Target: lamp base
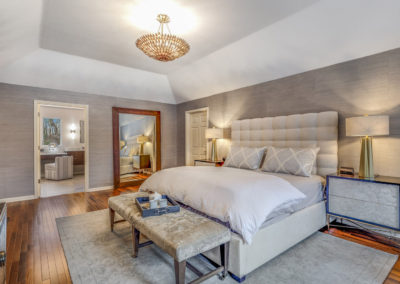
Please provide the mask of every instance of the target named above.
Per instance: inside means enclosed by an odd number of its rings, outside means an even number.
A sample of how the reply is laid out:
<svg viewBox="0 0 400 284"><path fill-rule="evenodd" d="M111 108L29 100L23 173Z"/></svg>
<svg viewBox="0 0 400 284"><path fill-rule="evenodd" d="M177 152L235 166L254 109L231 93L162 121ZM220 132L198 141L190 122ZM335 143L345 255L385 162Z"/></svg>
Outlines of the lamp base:
<svg viewBox="0 0 400 284"><path fill-rule="evenodd" d="M211 156L211 161L218 161L217 148L216 144L216 140L214 137L212 140Z"/></svg>
<svg viewBox="0 0 400 284"><path fill-rule="evenodd" d="M360 161L359 172L359 176L363 178L372 179L374 178L373 157L372 142L372 137L363 137L361 140L361 148Z"/></svg>

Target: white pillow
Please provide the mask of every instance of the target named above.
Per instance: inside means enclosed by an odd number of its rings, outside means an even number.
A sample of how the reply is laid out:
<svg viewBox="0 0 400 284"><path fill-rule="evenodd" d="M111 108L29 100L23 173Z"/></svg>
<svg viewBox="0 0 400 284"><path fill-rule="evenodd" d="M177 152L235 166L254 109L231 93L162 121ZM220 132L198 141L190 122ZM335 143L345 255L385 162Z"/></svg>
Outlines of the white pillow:
<svg viewBox="0 0 400 284"><path fill-rule="evenodd" d="M232 146L229 154L223 166L232 167L246 169L259 169L261 161L263 157L266 147L259 148L247 147Z"/></svg>
<svg viewBox="0 0 400 284"><path fill-rule="evenodd" d="M320 149L316 147L312 148L281 148L269 147L267 153L266 157L262 166L263 171L279 173L286 173L301 176L310 177L312 172L313 167L316 162L317 155Z"/></svg>

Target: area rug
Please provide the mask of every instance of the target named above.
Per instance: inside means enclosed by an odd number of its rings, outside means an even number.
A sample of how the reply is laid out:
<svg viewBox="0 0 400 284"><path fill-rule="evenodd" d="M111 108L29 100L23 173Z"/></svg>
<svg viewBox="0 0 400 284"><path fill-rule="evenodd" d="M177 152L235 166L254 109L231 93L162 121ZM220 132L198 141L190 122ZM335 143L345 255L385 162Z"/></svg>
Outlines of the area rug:
<svg viewBox="0 0 400 284"><path fill-rule="evenodd" d="M108 210L102 210L74 216L58 218L56 222L72 280L74 284L87 283L175 283L173 263L173 259L154 245L148 246L140 249L138 259L131 258L131 250L132 246L130 226L125 222L116 224L114 233L110 232ZM397 260L397 255L390 254L325 234L318 232L274 259L249 274L245 283L370 283L382 283ZM212 267L198 256L190 260L205 273ZM203 283L238 283L230 277L222 282L215 276ZM196 278L195 274L187 270L186 281L190 281Z"/></svg>

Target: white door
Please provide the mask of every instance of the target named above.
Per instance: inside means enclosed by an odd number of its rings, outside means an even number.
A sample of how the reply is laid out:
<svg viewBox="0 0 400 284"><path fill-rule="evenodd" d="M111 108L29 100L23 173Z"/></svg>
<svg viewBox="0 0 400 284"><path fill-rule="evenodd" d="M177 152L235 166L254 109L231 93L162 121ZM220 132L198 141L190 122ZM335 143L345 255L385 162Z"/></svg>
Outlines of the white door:
<svg viewBox="0 0 400 284"><path fill-rule="evenodd" d="M190 150L191 156L190 154L191 159L190 164L192 165L194 164L194 160L199 159L205 159L207 151L206 152L207 142L205 136L205 131L208 125L207 118L207 111L201 111L195 112L190 114L190 146L191 144Z"/></svg>

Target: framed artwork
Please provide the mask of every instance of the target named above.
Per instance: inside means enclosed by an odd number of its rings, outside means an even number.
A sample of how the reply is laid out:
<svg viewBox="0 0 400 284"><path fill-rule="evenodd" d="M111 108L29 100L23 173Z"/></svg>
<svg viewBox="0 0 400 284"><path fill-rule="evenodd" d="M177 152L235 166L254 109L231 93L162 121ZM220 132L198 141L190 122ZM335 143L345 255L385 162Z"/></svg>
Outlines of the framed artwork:
<svg viewBox="0 0 400 284"><path fill-rule="evenodd" d="M85 143L85 127L84 120L80 120L80 143Z"/></svg>
<svg viewBox="0 0 400 284"><path fill-rule="evenodd" d="M61 144L61 119L55 118L43 118L43 145L48 145L53 144L57 145L57 146Z"/></svg>

